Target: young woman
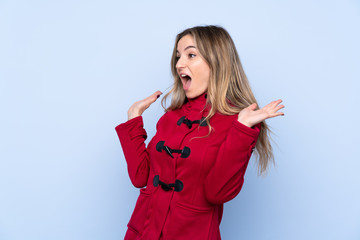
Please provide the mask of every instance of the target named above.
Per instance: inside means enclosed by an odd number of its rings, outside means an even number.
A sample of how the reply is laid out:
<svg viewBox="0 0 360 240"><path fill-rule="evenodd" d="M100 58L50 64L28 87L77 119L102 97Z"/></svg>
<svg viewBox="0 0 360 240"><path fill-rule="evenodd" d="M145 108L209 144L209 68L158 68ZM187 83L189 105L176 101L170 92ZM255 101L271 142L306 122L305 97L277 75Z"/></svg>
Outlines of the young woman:
<svg viewBox="0 0 360 240"><path fill-rule="evenodd" d="M259 109L244 72L233 41L225 29L215 26L199 26L185 30L177 35L171 61L171 67L175 85L163 99L163 104L171 94L171 104L158 122L156 134L146 147L144 143L147 135L143 127L142 113L163 93L158 91L146 98L133 104L128 111L128 121L115 128L119 137L127 163L130 178L134 186L141 189L135 208L129 223L125 238L130 240L137 239L156 240L154 239L186 240L195 239L199 240L208 239L214 240L221 239L219 229L224 203L234 198L241 190L244 180L244 175L252 152L255 148L258 154L259 171L262 173L266 171L269 162L274 159L268 137L268 127L264 121L269 118L284 115L280 110L284 107L278 99Z"/></svg>

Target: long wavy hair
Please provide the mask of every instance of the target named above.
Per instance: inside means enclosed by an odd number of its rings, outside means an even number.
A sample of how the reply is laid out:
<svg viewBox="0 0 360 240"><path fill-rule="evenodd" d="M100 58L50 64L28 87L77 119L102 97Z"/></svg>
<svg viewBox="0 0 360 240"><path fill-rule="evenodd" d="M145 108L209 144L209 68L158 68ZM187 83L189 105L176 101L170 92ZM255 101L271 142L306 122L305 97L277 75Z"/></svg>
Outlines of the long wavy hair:
<svg viewBox="0 0 360 240"><path fill-rule="evenodd" d="M162 105L166 111L174 110L179 108L184 104L186 97L181 80L177 72L176 65L176 52L178 43L181 38L188 34L192 36L198 50L209 66L210 68L210 78L207 93L207 102L210 106L210 110L206 120L209 126L209 134L212 129L209 120L217 112L226 115L232 115L236 114L253 103L257 103L244 71L234 43L228 32L223 28L218 26L211 25L207 26L198 26L187 29L178 34L176 38L171 61L171 69L174 80L174 84L171 90L166 94L162 100ZM266 172L270 162L275 163L269 138L270 130L264 120L261 124L261 128L258 140L256 144L255 152L257 156L256 160L258 167L258 172L260 175ZM166 107L166 100L171 94L171 103L169 107Z"/></svg>

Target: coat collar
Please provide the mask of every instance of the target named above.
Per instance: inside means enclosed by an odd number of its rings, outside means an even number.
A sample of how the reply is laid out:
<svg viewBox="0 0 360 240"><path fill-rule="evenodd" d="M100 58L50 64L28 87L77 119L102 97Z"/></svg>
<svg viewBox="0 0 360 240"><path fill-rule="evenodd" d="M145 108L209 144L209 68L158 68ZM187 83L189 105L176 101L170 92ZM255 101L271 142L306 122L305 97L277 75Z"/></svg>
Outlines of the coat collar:
<svg viewBox="0 0 360 240"><path fill-rule="evenodd" d="M185 102L183 106L186 113L196 113L194 112L201 114L202 116L206 116L210 109L210 105L211 104L207 103L207 94L206 92L195 98L191 98L193 99L186 98Z"/></svg>

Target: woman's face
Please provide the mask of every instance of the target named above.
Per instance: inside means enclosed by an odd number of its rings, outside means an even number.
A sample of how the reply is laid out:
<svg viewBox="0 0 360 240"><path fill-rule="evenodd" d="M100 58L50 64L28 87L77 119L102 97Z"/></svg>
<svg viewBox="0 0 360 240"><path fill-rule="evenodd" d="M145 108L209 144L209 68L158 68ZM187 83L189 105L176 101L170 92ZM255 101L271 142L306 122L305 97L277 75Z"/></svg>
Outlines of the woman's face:
<svg viewBox="0 0 360 240"><path fill-rule="evenodd" d="M177 72L182 82L185 93L187 98L193 98L197 97L206 92L208 87L210 75L210 69L208 65L199 52L196 46L192 36L188 34L181 38L178 43L177 48L177 61L176 66Z"/></svg>

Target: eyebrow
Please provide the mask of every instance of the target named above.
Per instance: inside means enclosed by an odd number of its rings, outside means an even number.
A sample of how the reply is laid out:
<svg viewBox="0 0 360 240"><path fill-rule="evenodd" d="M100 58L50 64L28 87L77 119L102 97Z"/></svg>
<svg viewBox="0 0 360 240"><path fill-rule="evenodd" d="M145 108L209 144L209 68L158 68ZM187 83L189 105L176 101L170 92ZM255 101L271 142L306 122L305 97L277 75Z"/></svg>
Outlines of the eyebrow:
<svg viewBox="0 0 360 240"><path fill-rule="evenodd" d="M187 46L184 50L184 51L190 48L195 48L196 50L196 47L191 45L189 46ZM180 51L176 50L177 53L180 53L178 52Z"/></svg>

